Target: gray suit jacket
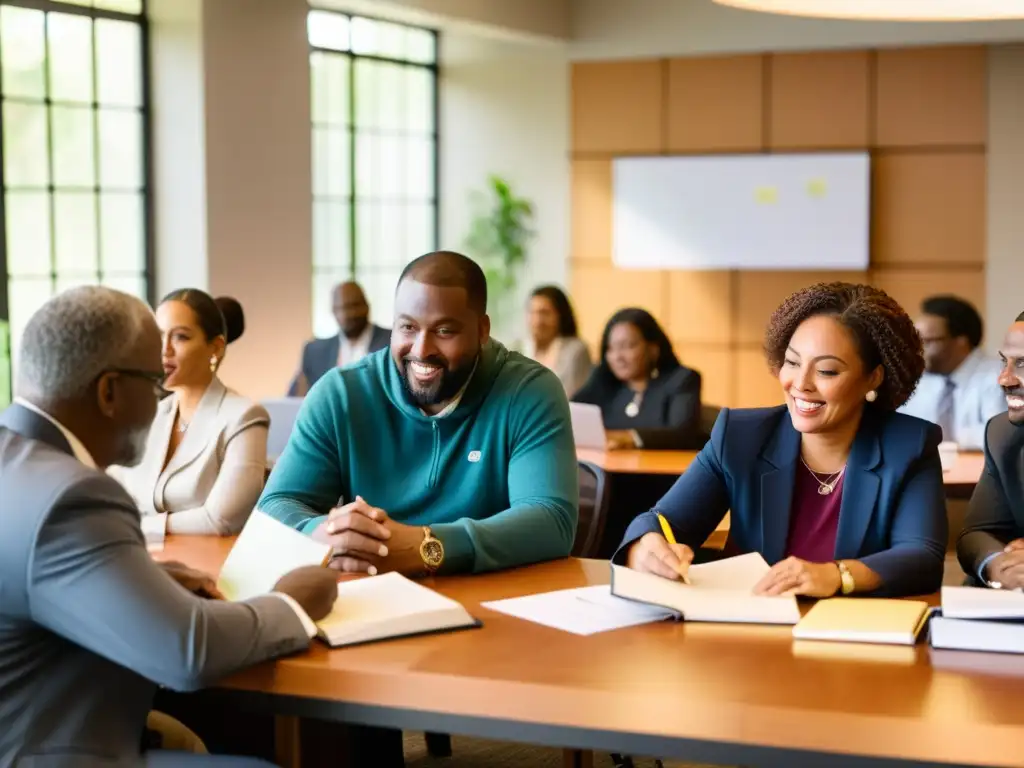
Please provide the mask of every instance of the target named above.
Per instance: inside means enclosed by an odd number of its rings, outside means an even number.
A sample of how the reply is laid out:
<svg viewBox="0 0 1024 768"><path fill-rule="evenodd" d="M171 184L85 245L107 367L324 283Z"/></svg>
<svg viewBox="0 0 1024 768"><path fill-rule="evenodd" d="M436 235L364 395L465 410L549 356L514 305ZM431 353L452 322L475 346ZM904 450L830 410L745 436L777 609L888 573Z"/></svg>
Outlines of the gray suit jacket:
<svg viewBox="0 0 1024 768"><path fill-rule="evenodd" d="M338 334L330 337L315 339L307 343L303 349L301 367L300 371L290 384L288 396L301 396L306 392L327 372L337 367L340 348L340 339ZM373 353L390 345L391 330L373 324L368 352ZM303 388L303 378L305 383Z"/></svg>
<svg viewBox="0 0 1024 768"><path fill-rule="evenodd" d="M146 549L136 507L116 480L77 461L61 432L45 418L15 404L0 415L0 766L90 767L140 764L140 739L157 684L177 690L195 690L248 665L306 648L310 644L300 619L285 601L269 594L244 603L208 601L189 593L154 563Z"/></svg>

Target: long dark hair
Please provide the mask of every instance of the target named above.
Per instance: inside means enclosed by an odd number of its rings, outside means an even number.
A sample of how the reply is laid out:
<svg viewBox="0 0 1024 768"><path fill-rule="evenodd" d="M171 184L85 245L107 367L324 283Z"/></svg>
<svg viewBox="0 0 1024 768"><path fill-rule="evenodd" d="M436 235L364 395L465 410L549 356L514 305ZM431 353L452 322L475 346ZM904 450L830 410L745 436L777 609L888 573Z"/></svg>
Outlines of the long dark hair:
<svg viewBox="0 0 1024 768"><path fill-rule="evenodd" d="M531 294L531 298L538 297L546 298L553 306L558 316L558 336L574 338L578 336L578 329L576 319L570 302L566 294L558 287L554 285L544 285L535 289Z"/></svg>
<svg viewBox="0 0 1024 768"><path fill-rule="evenodd" d="M219 336L223 336L227 344L231 344L243 334L245 327L244 315L241 305L235 300L229 297L215 299L205 292L194 288L186 288L173 291L161 299L161 304L171 301L179 301L187 305L195 314L200 328L209 342Z"/></svg>
<svg viewBox="0 0 1024 768"><path fill-rule="evenodd" d="M600 358L594 374L603 385L609 387L619 387L621 383L611 370L606 360L611 331L617 324L628 323L636 327L645 341L657 345L659 352L657 367L661 374L668 374L682 367L665 332L651 314L641 308L626 308L618 311L609 319L603 331L600 350Z"/></svg>

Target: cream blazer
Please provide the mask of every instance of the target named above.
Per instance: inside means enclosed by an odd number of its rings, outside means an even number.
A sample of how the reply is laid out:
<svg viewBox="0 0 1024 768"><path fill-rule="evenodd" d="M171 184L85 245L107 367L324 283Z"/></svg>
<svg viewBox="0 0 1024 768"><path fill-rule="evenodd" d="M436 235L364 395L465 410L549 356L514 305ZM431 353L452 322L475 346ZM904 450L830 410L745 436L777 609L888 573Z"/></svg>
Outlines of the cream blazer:
<svg viewBox="0 0 1024 768"><path fill-rule="evenodd" d="M177 396L170 396L160 403L149 435L143 460L136 468L111 467L109 472L125 486L143 515L168 513L166 531L170 534L233 535L241 530L257 502L264 483L270 417L265 408L228 389L215 377L202 398L191 423L171 460L163 467L178 407Z"/></svg>

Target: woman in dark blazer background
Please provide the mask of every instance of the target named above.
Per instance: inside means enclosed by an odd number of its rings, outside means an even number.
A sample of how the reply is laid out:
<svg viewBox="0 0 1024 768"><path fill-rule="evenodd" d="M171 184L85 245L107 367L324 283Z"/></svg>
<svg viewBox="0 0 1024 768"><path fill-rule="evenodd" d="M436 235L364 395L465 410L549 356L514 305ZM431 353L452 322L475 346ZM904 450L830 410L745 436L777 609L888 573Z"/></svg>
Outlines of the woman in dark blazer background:
<svg viewBox="0 0 1024 768"><path fill-rule="evenodd" d="M938 446L942 432L936 425L894 411L910 397L924 369L922 341L904 310L884 292L866 285L834 283L812 286L789 297L774 313L766 330L765 351L769 367L778 377L787 404L774 408L722 410L704 450L653 509L640 515L629 526L615 560L636 569L675 579L686 571L696 549L731 510L726 555L758 551L772 567L754 591L767 595L792 594L819 597L866 593L894 596L931 593L941 586L948 525ZM679 543L671 547L659 531L658 511L668 519Z"/></svg>
<svg viewBox="0 0 1024 768"><path fill-rule="evenodd" d="M616 312L606 325L601 341L601 359L586 383L571 399L576 402L593 404L600 407L608 437L608 448L682 449L700 447L708 437L700 432L701 398L701 378L699 373L682 365L677 358L666 335L654 318L643 309L627 308Z"/></svg>

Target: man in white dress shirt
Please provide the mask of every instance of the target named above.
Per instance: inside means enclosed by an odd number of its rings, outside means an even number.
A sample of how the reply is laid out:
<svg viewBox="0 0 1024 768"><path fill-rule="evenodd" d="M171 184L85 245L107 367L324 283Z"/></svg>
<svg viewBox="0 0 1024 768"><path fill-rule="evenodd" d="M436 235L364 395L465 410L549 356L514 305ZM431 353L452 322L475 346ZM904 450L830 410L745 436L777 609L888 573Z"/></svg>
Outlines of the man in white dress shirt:
<svg viewBox="0 0 1024 768"><path fill-rule="evenodd" d="M998 382L1002 366L998 359L986 355L980 347L983 336L983 321L976 309L966 301L954 296L935 296L924 300L916 325L923 341L926 366L926 371L914 394L900 411L927 420L942 426L944 440L956 442L962 450L979 450L983 447L985 426L992 417L1007 410L1006 397Z"/></svg>
<svg viewBox="0 0 1024 768"><path fill-rule="evenodd" d="M304 347L299 371L291 383L288 394L294 397L303 397L323 375L335 367L341 367L357 362L368 354L390 346L390 330L370 323L370 308L362 288L353 280L336 285L332 292L332 310L339 327L339 333L331 337L311 340Z"/></svg>

